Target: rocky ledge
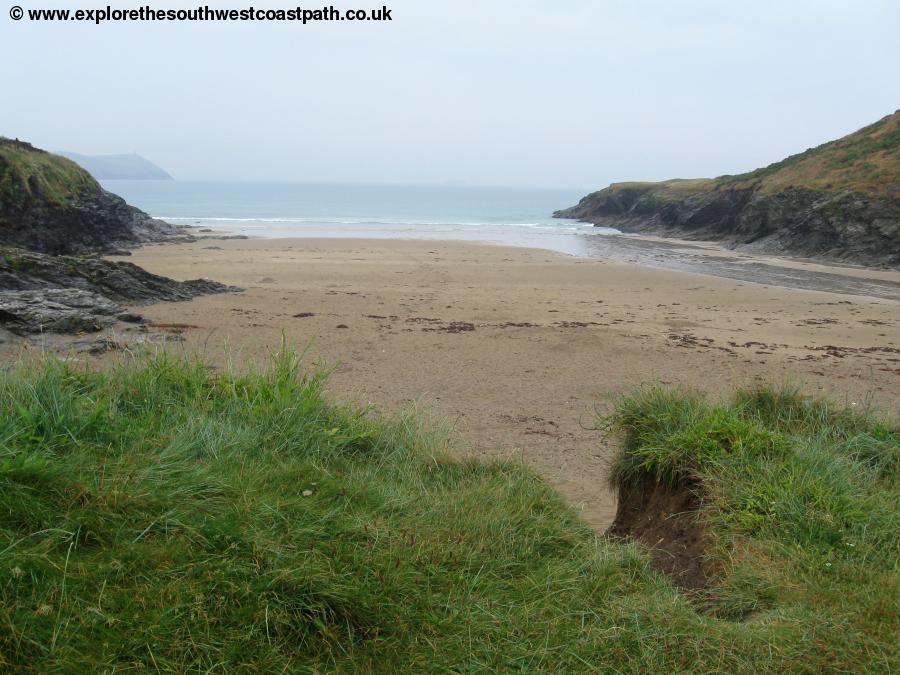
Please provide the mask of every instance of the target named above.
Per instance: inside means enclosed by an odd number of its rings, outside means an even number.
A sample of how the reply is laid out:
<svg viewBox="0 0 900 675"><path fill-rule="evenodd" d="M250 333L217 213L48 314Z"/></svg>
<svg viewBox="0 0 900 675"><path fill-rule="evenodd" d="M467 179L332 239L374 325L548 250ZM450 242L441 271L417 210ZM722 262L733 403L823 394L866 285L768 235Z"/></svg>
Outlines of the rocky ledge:
<svg viewBox="0 0 900 675"><path fill-rule="evenodd" d="M113 324L117 321L140 322L143 318L128 311L118 304L96 293L78 289L48 288L39 290L21 291L0 291L0 324L11 333L18 335L41 333L81 333L98 331Z"/></svg>
<svg viewBox="0 0 900 675"><path fill-rule="evenodd" d="M835 193L799 188L786 189L774 194L765 194L754 188L732 189L717 186L675 187L671 184L616 184L586 197L576 206L556 213L555 217L572 218L628 232L695 240L709 240L752 253L793 255L808 258L888 268L900 267L900 210L895 200L877 199L850 191Z"/></svg>
<svg viewBox="0 0 900 675"><path fill-rule="evenodd" d="M0 327L19 336L41 333L77 333L98 331L119 321L138 323L143 321L142 317L125 308L120 303L147 304L159 301L185 301L200 295L238 291L242 289L203 279L178 281L150 273L131 263L112 261L86 256L53 256L12 247L0 247Z"/></svg>
<svg viewBox="0 0 900 675"><path fill-rule="evenodd" d="M91 252L123 253L129 248L152 242L186 242L195 240L187 227L174 225L153 218L141 210L129 205L120 197L102 189L95 192L85 192L63 208L43 200L37 200L25 211L4 225L0 222L0 242L52 254L75 254Z"/></svg>

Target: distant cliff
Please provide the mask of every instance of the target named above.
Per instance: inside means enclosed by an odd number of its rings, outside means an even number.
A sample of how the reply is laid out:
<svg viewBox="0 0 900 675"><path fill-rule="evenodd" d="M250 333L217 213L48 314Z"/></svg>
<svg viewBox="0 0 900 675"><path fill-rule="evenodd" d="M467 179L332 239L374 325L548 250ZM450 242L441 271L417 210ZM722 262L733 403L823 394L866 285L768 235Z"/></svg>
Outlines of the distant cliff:
<svg viewBox="0 0 900 675"><path fill-rule="evenodd" d="M142 211L129 205L121 198L104 190L90 174L71 160L36 148L27 143L0 137L0 244L9 244L49 254L74 254L88 252L109 252L142 243L166 239L183 234L183 229L152 218Z"/></svg>
<svg viewBox="0 0 900 675"><path fill-rule="evenodd" d="M86 170L95 178L101 180L172 180L172 176L155 164L136 154L90 156L67 152L60 152L59 154L73 161Z"/></svg>
<svg viewBox="0 0 900 675"><path fill-rule="evenodd" d="M900 267L900 110L859 131L749 173L711 179L673 180L656 183L617 183L583 198L578 205L555 213L555 217L571 218L632 232L684 238L720 241L732 247L755 252L792 255L882 267Z"/></svg>

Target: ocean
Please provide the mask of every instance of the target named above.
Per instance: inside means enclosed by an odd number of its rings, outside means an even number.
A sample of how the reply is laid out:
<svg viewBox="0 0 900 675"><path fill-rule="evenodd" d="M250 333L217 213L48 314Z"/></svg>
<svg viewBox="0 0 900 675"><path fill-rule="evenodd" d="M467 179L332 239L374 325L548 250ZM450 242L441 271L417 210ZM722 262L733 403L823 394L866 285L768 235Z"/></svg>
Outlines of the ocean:
<svg viewBox="0 0 900 675"><path fill-rule="evenodd" d="M575 204L586 192L566 190L413 185L310 184L254 182L104 181L103 186L155 217L172 223L261 237L327 237L467 240L542 248L575 255L590 255L590 239L618 231L569 220L552 219L552 212Z"/></svg>
<svg viewBox="0 0 900 675"><path fill-rule="evenodd" d="M455 186L268 183L262 182L103 181L104 187L157 218L177 224L257 237L322 237L460 240L540 248L582 257L721 277L752 283L900 300L900 283L893 280L842 275L838 267L827 271L780 265L776 259L722 253L680 240L663 241L623 235L613 228L602 228L571 220L551 218L554 211L576 204L586 191Z"/></svg>

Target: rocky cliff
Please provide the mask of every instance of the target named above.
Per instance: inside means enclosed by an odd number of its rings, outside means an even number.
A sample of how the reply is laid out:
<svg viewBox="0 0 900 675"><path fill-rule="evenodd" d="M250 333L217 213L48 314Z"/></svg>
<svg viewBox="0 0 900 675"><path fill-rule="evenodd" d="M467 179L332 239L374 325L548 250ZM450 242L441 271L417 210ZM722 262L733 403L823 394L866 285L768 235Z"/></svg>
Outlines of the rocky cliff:
<svg viewBox="0 0 900 675"><path fill-rule="evenodd" d="M0 137L0 242L52 254L71 254L89 252L111 252L144 243L188 236L184 229L152 218L142 211L125 203L121 198L103 189L89 173L70 160L38 149L27 143Z"/></svg>
<svg viewBox="0 0 900 675"><path fill-rule="evenodd" d="M206 280L177 281L149 273L130 263L108 261L96 256L147 242L192 240L182 229L154 219L103 189L87 172L69 160L38 149L27 143L0 138L0 344L15 335L95 332L119 322L141 323L144 319L119 303L146 304L151 302L188 300L199 295L241 290Z"/></svg>
<svg viewBox="0 0 900 675"><path fill-rule="evenodd" d="M718 241L730 246L754 252L783 254L891 268L900 267L900 110L855 133L746 174L708 179L667 181L659 183L618 183L584 197L577 206L557 212L555 217L572 218L629 232Z"/></svg>

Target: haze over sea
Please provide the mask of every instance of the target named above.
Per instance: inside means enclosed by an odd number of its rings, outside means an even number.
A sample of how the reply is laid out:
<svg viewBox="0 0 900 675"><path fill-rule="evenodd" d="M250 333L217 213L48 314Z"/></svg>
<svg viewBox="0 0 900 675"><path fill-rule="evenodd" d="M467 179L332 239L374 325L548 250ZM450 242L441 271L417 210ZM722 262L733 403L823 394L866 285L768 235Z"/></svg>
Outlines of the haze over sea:
<svg viewBox="0 0 900 675"><path fill-rule="evenodd" d="M586 192L581 190L565 190L427 185L304 184L257 182L103 181L106 188L154 216L170 222L260 237L343 237L362 238L455 239L538 247L575 255L590 255L590 247L585 240L616 231L570 220L552 219L552 212L576 203Z"/></svg>

